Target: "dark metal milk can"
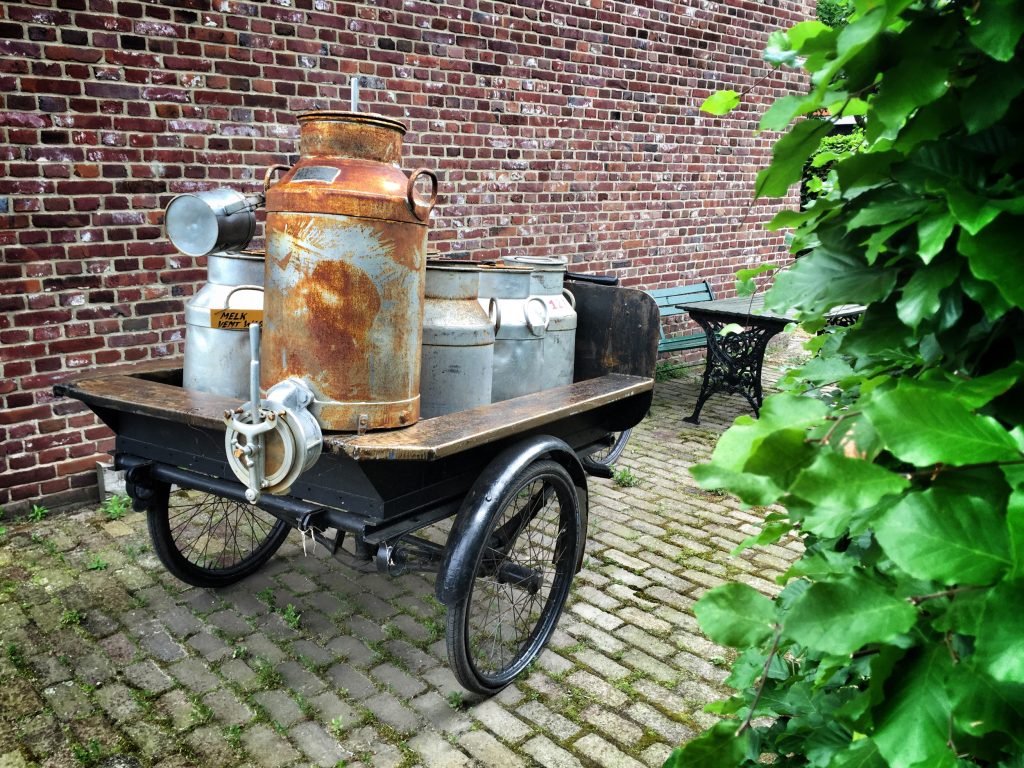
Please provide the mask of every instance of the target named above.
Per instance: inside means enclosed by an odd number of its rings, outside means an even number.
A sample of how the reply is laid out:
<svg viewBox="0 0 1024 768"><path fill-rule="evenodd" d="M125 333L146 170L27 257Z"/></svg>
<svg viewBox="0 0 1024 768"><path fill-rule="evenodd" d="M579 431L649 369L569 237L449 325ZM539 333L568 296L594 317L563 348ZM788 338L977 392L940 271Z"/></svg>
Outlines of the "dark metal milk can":
<svg viewBox="0 0 1024 768"><path fill-rule="evenodd" d="M289 377L303 378L316 393L310 409L325 430L352 431L407 426L418 419L426 237L430 212L436 198L437 180L433 173L422 169L407 177L399 168L405 126L398 121L372 114L319 111L300 115L300 161L267 190L265 312L262 345L261 386L266 389ZM422 174L432 183L430 198L418 196L414 185Z"/></svg>
<svg viewBox="0 0 1024 768"><path fill-rule="evenodd" d="M490 403L495 335L494 326L497 316L497 299L490 299L491 317L477 301L480 278L480 267L469 262L428 261L426 272L421 379L421 416L427 418L460 411Z"/></svg>

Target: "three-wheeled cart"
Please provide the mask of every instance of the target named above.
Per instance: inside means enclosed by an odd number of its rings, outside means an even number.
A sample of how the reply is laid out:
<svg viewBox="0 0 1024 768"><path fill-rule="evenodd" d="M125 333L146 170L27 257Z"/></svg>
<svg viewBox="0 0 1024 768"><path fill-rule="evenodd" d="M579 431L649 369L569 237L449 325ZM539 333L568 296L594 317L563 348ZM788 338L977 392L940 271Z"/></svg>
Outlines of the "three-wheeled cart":
<svg viewBox="0 0 1024 768"><path fill-rule="evenodd" d="M504 688L539 654L554 629L583 558L588 518L587 473L608 475L608 467L587 457L608 446L612 434L635 426L649 410L652 394L659 319L655 301L640 291L569 280L578 315L574 384L422 421L401 430L326 435L320 460L296 481L286 496L262 495L254 507L225 459L225 412L239 405L235 400L182 389L179 361L104 368L55 387L56 393L83 401L116 433L115 466L127 471L127 488L137 508L146 510L154 549L171 574L192 585L215 588L231 584L258 570L295 527L335 551L351 535L355 552L393 576L409 570L436 571L436 597L447 607L447 647L452 670L465 689L488 696ZM416 533L453 515L446 542L442 546Z"/></svg>

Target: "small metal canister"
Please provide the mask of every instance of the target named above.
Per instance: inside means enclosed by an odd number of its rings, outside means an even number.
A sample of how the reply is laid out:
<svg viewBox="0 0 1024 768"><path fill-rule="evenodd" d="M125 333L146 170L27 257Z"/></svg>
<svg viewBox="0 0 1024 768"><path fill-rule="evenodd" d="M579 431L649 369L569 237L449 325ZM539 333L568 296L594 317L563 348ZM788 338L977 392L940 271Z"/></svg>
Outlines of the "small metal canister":
<svg viewBox="0 0 1024 768"><path fill-rule="evenodd" d="M531 295L539 298L546 304L548 321L542 345L543 363L541 372L543 389L571 384L573 380L577 318L574 298L571 292L563 286L567 263L564 259L553 257L535 257L521 256L505 258L506 262L527 266L531 269Z"/></svg>
<svg viewBox="0 0 1024 768"><path fill-rule="evenodd" d="M427 418L460 411L490 403L495 339L494 321L477 301L480 279L480 267L469 262L428 261L426 271L422 363L420 379L421 417ZM493 314L497 312L497 299L492 299L489 306Z"/></svg>
<svg viewBox="0 0 1024 768"><path fill-rule="evenodd" d="M497 313L497 326L495 337L491 401L496 402L536 392L544 388L543 361L543 342L549 319L546 304L541 298L531 295L531 268L523 266L506 265L502 266L483 266L480 275L479 301L482 307L489 307L492 299L496 299Z"/></svg>
<svg viewBox="0 0 1024 768"><path fill-rule="evenodd" d="M437 195L437 177L423 168L408 177L399 169L404 124L373 114L322 111L300 115L300 161L267 191L267 222L266 314L262 346L261 386L265 389L292 376L307 380L317 396L310 408L325 430L355 431L406 426L418 420L426 235L430 212ZM415 185L421 175L432 181L431 195L428 200L416 194Z"/></svg>
<svg viewBox="0 0 1024 768"><path fill-rule="evenodd" d="M245 252L241 253L212 253L207 257L208 271L207 283L185 304L186 329L183 388L241 399L247 397L250 359L248 328L250 323L262 321L263 312L263 293L264 261L262 253Z"/></svg>

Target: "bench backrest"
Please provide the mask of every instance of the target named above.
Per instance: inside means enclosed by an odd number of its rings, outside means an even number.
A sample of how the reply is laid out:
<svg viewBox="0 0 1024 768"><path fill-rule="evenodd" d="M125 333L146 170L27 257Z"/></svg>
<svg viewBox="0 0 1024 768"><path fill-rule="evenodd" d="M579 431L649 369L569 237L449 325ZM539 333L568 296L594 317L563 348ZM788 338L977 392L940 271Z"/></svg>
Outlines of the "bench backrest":
<svg viewBox="0 0 1024 768"><path fill-rule="evenodd" d="M676 304L689 303L712 300L714 296L710 284L706 281L690 285L682 285L646 291L654 298L659 308L659 313L661 317L671 316L681 314L686 311L675 307Z"/></svg>

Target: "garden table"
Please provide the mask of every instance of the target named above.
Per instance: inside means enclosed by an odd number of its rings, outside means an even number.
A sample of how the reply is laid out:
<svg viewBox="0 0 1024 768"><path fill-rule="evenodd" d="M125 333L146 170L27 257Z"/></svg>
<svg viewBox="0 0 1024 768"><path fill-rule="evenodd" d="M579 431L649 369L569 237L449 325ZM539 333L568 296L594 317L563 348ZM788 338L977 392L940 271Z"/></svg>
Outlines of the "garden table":
<svg viewBox="0 0 1024 768"><path fill-rule="evenodd" d="M684 420L698 425L700 411L708 398L715 393L739 394L745 397L757 416L763 400L761 373L766 348L769 340L796 319L792 312L778 313L764 308L764 295L678 304L677 308L685 310L705 331L707 342L707 354L702 384L694 412ZM847 325L855 321L865 307L858 305L844 305L831 309L826 316L830 325ZM731 324L742 326L742 330L723 334L722 329Z"/></svg>

